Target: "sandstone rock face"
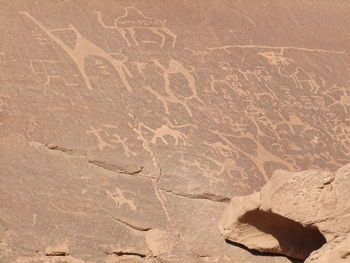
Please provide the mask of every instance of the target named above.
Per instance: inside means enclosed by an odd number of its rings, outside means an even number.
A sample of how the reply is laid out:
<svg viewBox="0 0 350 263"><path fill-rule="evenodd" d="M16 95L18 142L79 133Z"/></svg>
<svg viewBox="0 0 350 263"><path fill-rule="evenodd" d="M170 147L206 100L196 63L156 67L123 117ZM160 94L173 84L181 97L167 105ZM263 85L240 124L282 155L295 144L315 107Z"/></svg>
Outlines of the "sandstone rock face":
<svg viewBox="0 0 350 263"><path fill-rule="evenodd" d="M350 30L348 1L221 0L213 1L185 0L0 0L0 263L40 262L207 262L272 263L290 262L288 258L253 255L245 250L226 243L217 226L222 212L232 197L250 194L260 189L277 169L296 171L314 168L334 171L349 162L350 152L350 60L349 56Z"/></svg>
<svg viewBox="0 0 350 263"><path fill-rule="evenodd" d="M251 249L255 249L262 252L268 252L284 254L291 257L302 259L308 259L304 262L350 262L350 247L349 243L350 233L350 163L333 173L317 170L311 170L293 173L280 170L276 171L269 182L261 189L260 193L255 193L248 196L234 197L225 212L220 223L220 228L224 236L228 240L242 244Z"/></svg>

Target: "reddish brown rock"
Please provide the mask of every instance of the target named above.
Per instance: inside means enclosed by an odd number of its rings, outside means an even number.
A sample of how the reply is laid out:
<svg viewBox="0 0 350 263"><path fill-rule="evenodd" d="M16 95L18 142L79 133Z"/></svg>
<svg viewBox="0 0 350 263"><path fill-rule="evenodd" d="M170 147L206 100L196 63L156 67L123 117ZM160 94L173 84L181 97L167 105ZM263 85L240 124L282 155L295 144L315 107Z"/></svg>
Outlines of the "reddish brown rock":
<svg viewBox="0 0 350 263"><path fill-rule="evenodd" d="M269 0L260 1L136 0L0 0L0 262L158 262L209 262L270 263L291 262L284 257L256 256L240 248L225 243L217 226L222 211L232 197L251 193L260 189L277 169L296 171L315 168L334 171L348 162L350 155L350 122L349 21L350 6L347 1Z"/></svg>
<svg viewBox="0 0 350 263"><path fill-rule="evenodd" d="M277 253L300 259L306 259L306 262L328 262L332 258L338 258L338 262L345 262L349 260L350 252L349 246L350 228L350 163L338 170L335 174L317 170L311 170L293 173L285 171L276 171L268 183L261 189L260 193L255 193L248 196L234 197L225 212L220 223L220 229L226 239L259 251Z"/></svg>

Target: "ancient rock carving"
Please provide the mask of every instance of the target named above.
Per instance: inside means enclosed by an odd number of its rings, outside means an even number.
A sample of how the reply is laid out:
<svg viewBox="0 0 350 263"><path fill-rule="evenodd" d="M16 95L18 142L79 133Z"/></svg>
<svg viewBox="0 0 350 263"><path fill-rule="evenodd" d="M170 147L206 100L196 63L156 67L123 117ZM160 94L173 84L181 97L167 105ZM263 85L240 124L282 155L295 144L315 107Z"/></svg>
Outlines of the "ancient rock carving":
<svg viewBox="0 0 350 263"><path fill-rule="evenodd" d="M189 126L190 125L184 125L176 126L172 125L168 120L167 123L168 124L164 124L160 127L155 130L143 124L142 123L142 127L150 131L154 134L151 140L152 144L156 144L158 139L160 139L164 144L169 145L169 144L166 138L167 136L173 138L175 146L176 145L182 144L185 146L187 145L186 140L187 138L186 135L182 132L175 129Z"/></svg>
<svg viewBox="0 0 350 263"><path fill-rule="evenodd" d="M126 142L128 138L122 138L117 132L119 129L117 125L106 124L102 124L103 128L95 129L97 128L91 127L90 126L90 130L86 131L87 134L90 134L95 135L94 136L97 141L97 148L101 151L102 151L107 147L111 148L112 149L116 149L116 145L121 145L122 148L124 153L127 157L134 156L137 154L129 148Z"/></svg>
<svg viewBox="0 0 350 263"><path fill-rule="evenodd" d="M286 66L287 65L294 60L291 59L283 56L283 52L281 50L281 52L276 54L274 51L267 51L265 52L258 52L258 54L268 59L269 64L272 65L282 65Z"/></svg>
<svg viewBox="0 0 350 263"><path fill-rule="evenodd" d="M136 37L137 31L139 29L144 30L148 30L161 38L161 42L158 46L163 47L165 43L166 37L170 37L172 41L172 47L175 47L176 40L177 36L171 30L165 26L163 22L158 19L154 18L150 18L143 15L137 8L133 7L125 7L125 15L117 18L114 22L113 26L106 25L103 21L101 12L95 11L97 18L99 22L104 28L109 29L116 29L122 36L129 46L132 46L132 41L136 46L140 46L139 42Z"/></svg>
<svg viewBox="0 0 350 263"><path fill-rule="evenodd" d="M287 162L279 157L270 152L264 147L259 144L256 144L256 148L255 153L252 154L244 152L231 141L230 138L241 139L245 139L248 137L242 136L232 136L232 134L227 134L214 130L210 130L211 133L215 134L223 141L232 148L231 149L237 152L237 153L245 155L249 157L255 164L260 171L265 171L264 164L270 160L274 159L276 160L287 167L291 168L291 165ZM263 172L264 178L267 182L268 180L268 176L264 173Z"/></svg>
<svg viewBox="0 0 350 263"><path fill-rule="evenodd" d="M45 46L43 45L48 45L49 43L49 38L45 36L45 34L39 30L37 29L31 31L31 34L36 40L39 44L40 45Z"/></svg>
<svg viewBox="0 0 350 263"><path fill-rule="evenodd" d="M350 129L349 41L347 17L350 5L341 0L327 1L249 1L225 1L225 5L218 5L218 1L101 1L35 1L8 1L0 11L0 196L0 263L58 262L114 262L287 263L295 260L280 256L261 256L225 242L217 225L223 211L231 199L238 195L251 193L262 187L276 169L295 171L313 168L336 170L349 161ZM254 245L265 239L264 250L287 251L291 256L303 258L326 242L323 247L308 257L316 262L349 262L349 240L330 237L335 227L346 226L346 216L326 227L325 207L335 216L349 213L339 207L344 204L345 190L333 182L322 184L316 190L322 193L307 212L298 206L313 190L297 180L280 190L287 193L296 184L300 193L284 202L289 211L277 209L275 199L285 200L282 193L270 202L274 209L267 211L248 202L241 206L252 206L253 211L243 212L238 227L245 226L238 238L251 238L245 229L257 234ZM294 208L300 213L314 215L307 223L297 218ZM284 231L269 229L267 222L284 227ZM288 200L296 201L295 207L288 206ZM283 13L285 5L289 13Z"/></svg>
<svg viewBox="0 0 350 263"><path fill-rule="evenodd" d="M45 86L50 84L50 83L53 79L57 79L61 81L66 85L64 86L76 86L79 84L75 83L70 83L62 76L56 72L52 70L50 70L48 65L58 64L60 63L59 61L47 60L30 60L30 67L32 71L40 80L43 79L42 84Z"/></svg>
<svg viewBox="0 0 350 263"><path fill-rule="evenodd" d="M300 90L305 90L305 89L310 92L313 93L317 94L320 87L317 83L314 76L301 67L297 67L293 73L291 74L286 74L282 72L280 68L279 69L279 74L287 78L291 78L293 81L296 87Z"/></svg>
<svg viewBox="0 0 350 263"><path fill-rule="evenodd" d="M118 188L117 187L115 192L111 192L107 190L107 194L114 200L116 207L117 208L121 208L124 204L129 207L132 211L136 211L137 207L134 203L134 201L125 197L124 192L120 189Z"/></svg>
<svg viewBox="0 0 350 263"><path fill-rule="evenodd" d="M242 96L243 95L247 95L247 93L243 87L242 89L242 85L239 81L236 74L227 74L223 80L218 80L212 75L210 76L211 80L211 89L213 92L217 92L216 91L215 85L218 84L222 83L225 84L230 87L238 94Z"/></svg>
<svg viewBox="0 0 350 263"><path fill-rule="evenodd" d="M327 263L334 256L338 256L340 262L348 262L350 258L350 191L350 164L339 169L336 173L317 170L308 170L294 173L278 169L273 175L270 181L257 193L246 196L234 197L224 213L219 226L223 235L227 240L241 244L249 248L265 252L278 253L300 259L304 259L308 262Z"/></svg>
<svg viewBox="0 0 350 263"><path fill-rule="evenodd" d="M189 101L196 98L199 102L204 103L199 97L197 92L197 88L195 84L195 79L189 70L182 65L178 60L171 59L167 68L162 65L157 59L153 61L156 66L161 70L164 82L164 89L167 95L163 95L153 90L150 86L146 86L145 89L152 93L157 99L163 103L166 114L169 114L169 108L168 104L171 103L179 104L183 106L192 118L193 114L188 104ZM171 82L170 81L170 76L174 74L181 74L186 80L188 84L188 87L191 91L191 95L186 97L184 96L179 98L170 87Z"/></svg>
<svg viewBox="0 0 350 263"><path fill-rule="evenodd" d="M90 130L86 131L87 134L91 134L95 136L96 139L98 144L97 146L100 151L104 150L107 147L111 147L109 148L115 149L115 145L114 147L111 143L109 143L102 139L102 136L99 134L102 133L106 134L107 132L105 130L101 129L95 129L94 127L90 127Z"/></svg>
<svg viewBox="0 0 350 263"><path fill-rule="evenodd" d="M132 88L128 82L127 77L131 77L131 73L123 62L115 60L110 54L87 39L83 37L77 29L73 25L69 25L68 28L64 28L50 29L47 28L33 16L27 12L18 12L22 15L26 16L37 26L44 32L46 33L48 37L62 48L70 57L75 63L78 68L81 75L88 89L93 89L90 81L85 69L85 59L89 56L99 56L104 58L112 64L115 69L118 73L121 80L124 85L131 94ZM75 35L76 39L74 47L71 47L58 37L54 33L58 31L73 31Z"/></svg>

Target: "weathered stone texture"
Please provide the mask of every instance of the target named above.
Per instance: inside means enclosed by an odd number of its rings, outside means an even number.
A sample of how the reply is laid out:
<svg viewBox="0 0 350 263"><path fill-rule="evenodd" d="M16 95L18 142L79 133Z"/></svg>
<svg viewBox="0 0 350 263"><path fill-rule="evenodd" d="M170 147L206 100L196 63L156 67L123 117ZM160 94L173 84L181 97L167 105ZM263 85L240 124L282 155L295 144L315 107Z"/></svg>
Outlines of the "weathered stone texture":
<svg viewBox="0 0 350 263"><path fill-rule="evenodd" d="M225 211L220 224L220 228L225 238L229 240L263 252L277 253L300 259L308 259L304 262L330 262L330 258L338 258L338 262L347 262L350 258L349 240L350 234L350 163L338 170L335 174L317 170L311 170L293 173L285 171L276 171L269 182L262 188L260 193L255 193L248 196L234 197Z"/></svg>
<svg viewBox="0 0 350 263"><path fill-rule="evenodd" d="M315 168L333 172L350 161L350 80L349 76L350 6L347 1L222 0L218 1L120 0L0 0L0 262L74 262L259 262L270 263L291 262L284 257L258 256L225 242L217 226L222 212L232 197L250 194L259 190L277 169L298 171Z"/></svg>

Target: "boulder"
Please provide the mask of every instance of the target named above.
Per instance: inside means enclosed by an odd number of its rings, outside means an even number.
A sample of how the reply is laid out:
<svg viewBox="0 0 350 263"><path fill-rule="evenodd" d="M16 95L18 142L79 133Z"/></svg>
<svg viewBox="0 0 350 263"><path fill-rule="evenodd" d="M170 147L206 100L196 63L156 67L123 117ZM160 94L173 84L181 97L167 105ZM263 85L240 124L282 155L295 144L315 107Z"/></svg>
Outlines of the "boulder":
<svg viewBox="0 0 350 263"><path fill-rule="evenodd" d="M305 260L309 263L314 262L327 262L336 258L336 262L349 262L350 256L350 164L344 166L335 173L313 169L299 172L290 172L283 170L276 170L266 185L262 187L261 191L245 196L234 197L226 209L219 224L220 229L225 239L230 243L237 243L258 251L282 254L293 258Z"/></svg>

